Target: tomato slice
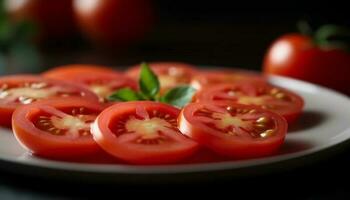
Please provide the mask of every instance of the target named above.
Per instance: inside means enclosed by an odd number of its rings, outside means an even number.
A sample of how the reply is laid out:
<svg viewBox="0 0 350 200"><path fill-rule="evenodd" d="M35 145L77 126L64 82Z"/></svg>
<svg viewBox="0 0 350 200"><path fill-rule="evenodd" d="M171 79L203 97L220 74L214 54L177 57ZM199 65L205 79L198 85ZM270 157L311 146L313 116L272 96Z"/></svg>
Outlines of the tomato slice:
<svg viewBox="0 0 350 200"><path fill-rule="evenodd" d="M163 93L170 89L180 85L185 85L189 84L193 76L197 73L198 73L195 66L190 64L183 63L177 62L152 62L154 63L149 63L149 65L153 71L157 74L160 82L161 89L161 93ZM135 80L139 79L140 70L140 66L138 65L129 69L126 73L129 76Z"/></svg>
<svg viewBox="0 0 350 200"><path fill-rule="evenodd" d="M99 147L93 139L90 130L90 125L95 119L99 113L103 110L102 106L94 101L90 101L80 98L69 98L65 99L52 99L39 101L28 105L21 106L14 112L12 122L12 127L17 140L27 149L36 155L52 158L69 158L97 153L100 149Z"/></svg>
<svg viewBox="0 0 350 200"><path fill-rule="evenodd" d="M287 129L287 123L284 118L279 115L256 106L245 105L226 102L205 102L201 103L193 103L186 106L182 111L179 117L179 129L182 133L187 135L199 143L211 149L219 154L235 158L250 158L270 155L277 151L279 147L283 144Z"/></svg>
<svg viewBox="0 0 350 200"><path fill-rule="evenodd" d="M107 102L107 97L112 93L117 90L125 87L136 90L137 88L137 83L133 80L123 74L117 72L105 67L93 66L88 65L84 66L78 65L69 65L56 68L47 72L43 73L45 77L57 80L69 81L72 82L82 84L87 87L99 96L101 102Z"/></svg>
<svg viewBox="0 0 350 200"><path fill-rule="evenodd" d="M157 164L172 163L183 159L193 154L197 150L198 144L180 133L177 127L177 118L180 110L174 107L161 103L145 101L129 102L119 103L112 106L103 111L98 117L92 127L92 131L95 141L108 153L127 162L142 164Z"/></svg>
<svg viewBox="0 0 350 200"><path fill-rule="evenodd" d="M98 101L98 97L93 93L89 90L84 87L76 85L58 81L45 79L39 76L29 75L14 75L10 76L0 77L0 115L1 113L0 124L2 126L11 126L11 116L14 110L20 105L25 104L29 104L37 100L50 98L57 97L83 97L92 101Z"/></svg>
<svg viewBox="0 0 350 200"><path fill-rule="evenodd" d="M241 82L258 83L256 84L262 83L266 83L267 81L265 77L257 73L240 70L231 70L213 71L207 70L209 71L204 71L193 77L191 82L191 86L198 90L200 90L204 88L205 87L223 83L234 83Z"/></svg>
<svg viewBox="0 0 350 200"><path fill-rule="evenodd" d="M196 95L196 100L200 102L205 101L227 101L234 102L242 104L251 105L256 105L269 110L277 113L281 115L286 118L289 123L293 123L298 117L301 113L303 108L304 102L302 98L298 95L290 91L274 86L267 84L259 84L240 83L236 84L221 84L214 86L208 88L203 90Z"/></svg>
<svg viewBox="0 0 350 200"><path fill-rule="evenodd" d="M61 77L67 74L74 73L78 74L79 73L84 73L88 72L92 73L97 72L113 72L115 71L111 68L105 66L99 65L78 64L77 64L70 64L72 65L67 65L59 66L42 73L43 76L50 78L54 78L57 76L61 76Z"/></svg>

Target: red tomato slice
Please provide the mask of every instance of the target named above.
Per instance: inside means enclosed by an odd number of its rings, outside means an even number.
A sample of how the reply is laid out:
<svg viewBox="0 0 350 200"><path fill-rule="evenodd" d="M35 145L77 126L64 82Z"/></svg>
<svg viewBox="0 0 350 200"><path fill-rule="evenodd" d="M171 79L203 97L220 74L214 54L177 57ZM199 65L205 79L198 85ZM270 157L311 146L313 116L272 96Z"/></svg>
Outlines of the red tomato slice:
<svg viewBox="0 0 350 200"><path fill-rule="evenodd" d="M58 76L62 77L63 76L67 74L73 73L77 74L81 73L85 73L90 72L90 73L101 72L114 72L114 70L113 69L106 66L97 65L79 64L72 64L70 65L58 66L43 73L42 75L49 78L54 78Z"/></svg>
<svg viewBox="0 0 350 200"><path fill-rule="evenodd" d="M58 81L45 79L39 76L29 75L15 75L11 76L0 77L0 115L1 113L0 124L2 126L11 126L11 116L14 110L20 105L25 104L29 104L37 100L50 98L57 97L83 97L92 101L98 101L98 97L93 93L89 90L84 87L79 86Z"/></svg>
<svg viewBox="0 0 350 200"><path fill-rule="evenodd" d="M193 76L197 73L198 73L195 66L189 64L177 62L156 62L152 63L149 63L149 65L153 71L157 74L159 79L161 88L161 92L164 92L172 88L180 85L189 84ZM140 66L138 65L129 69L126 73L129 76L135 80L139 79L140 70Z"/></svg>
<svg viewBox="0 0 350 200"><path fill-rule="evenodd" d="M179 129L182 133L187 135L199 143L208 147L219 154L235 158L247 158L265 156L270 155L277 151L284 141L287 130L287 123L284 118L279 115L256 106L252 106L223 102L208 102L204 103L193 103L186 106L182 111L179 117Z"/></svg>
<svg viewBox="0 0 350 200"><path fill-rule="evenodd" d="M95 119L99 113L103 110L102 106L94 101L90 101L80 98L69 98L65 99L54 99L38 101L29 105L20 106L13 114L12 127L17 140L28 150L37 155L52 158L67 158L92 154L96 153L100 150L99 146L94 141L90 132L90 125Z"/></svg>
<svg viewBox="0 0 350 200"><path fill-rule="evenodd" d="M137 88L137 83L133 80L126 76L111 69L104 67L94 66L88 65L84 66L78 65L69 65L67 66L59 67L44 73L44 77L51 78L51 79L67 81L82 84L87 87L99 96L101 102L107 102L107 97L115 91L122 88L127 87L136 90Z"/></svg>
<svg viewBox="0 0 350 200"><path fill-rule="evenodd" d="M132 102L119 103L108 108L99 115L92 127L92 131L95 141L108 153L127 162L143 164L157 164L172 163L183 159L193 154L197 149L197 143L183 135L179 131L177 127L177 118L180 110L174 107L161 103L145 101L136 101Z"/></svg>
<svg viewBox="0 0 350 200"><path fill-rule="evenodd" d="M195 99L200 102L205 101L227 101L234 102L242 104L251 105L256 105L261 107L277 113L285 117L288 122L291 123L295 121L301 113L303 108L304 102L302 98L298 95L290 91L281 88L266 84L259 84L240 83L236 84L221 84L207 88L198 93Z"/></svg>
<svg viewBox="0 0 350 200"><path fill-rule="evenodd" d="M235 70L225 70L221 71L205 71L193 77L192 81L191 82L191 86L198 90L200 90L205 87L217 84L224 83L234 83L241 82L258 83L256 84L262 83L266 83L267 81L265 77L259 74L251 72Z"/></svg>

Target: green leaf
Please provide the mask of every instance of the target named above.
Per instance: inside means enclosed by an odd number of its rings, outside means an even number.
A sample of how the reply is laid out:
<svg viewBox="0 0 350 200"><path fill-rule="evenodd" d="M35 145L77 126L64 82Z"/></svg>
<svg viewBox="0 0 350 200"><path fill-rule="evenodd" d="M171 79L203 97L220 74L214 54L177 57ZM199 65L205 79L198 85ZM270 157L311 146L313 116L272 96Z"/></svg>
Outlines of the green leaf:
<svg viewBox="0 0 350 200"><path fill-rule="evenodd" d="M141 66L140 76L139 83L140 89L143 94L148 98L151 100L154 100L159 92L160 88L160 84L158 78L146 63L142 63Z"/></svg>
<svg viewBox="0 0 350 200"><path fill-rule="evenodd" d="M196 91L193 87L187 86L179 86L168 91L161 99L162 102L170 104L178 107L182 107L184 106L191 101L193 96Z"/></svg>
<svg viewBox="0 0 350 200"><path fill-rule="evenodd" d="M111 101L133 101L142 100L142 98L133 90L129 88L123 88L118 90L108 97L108 100Z"/></svg>
<svg viewBox="0 0 350 200"><path fill-rule="evenodd" d="M350 30L348 27L329 24L320 27L315 33L314 37L314 41L319 47L324 48L338 48L350 51Z"/></svg>

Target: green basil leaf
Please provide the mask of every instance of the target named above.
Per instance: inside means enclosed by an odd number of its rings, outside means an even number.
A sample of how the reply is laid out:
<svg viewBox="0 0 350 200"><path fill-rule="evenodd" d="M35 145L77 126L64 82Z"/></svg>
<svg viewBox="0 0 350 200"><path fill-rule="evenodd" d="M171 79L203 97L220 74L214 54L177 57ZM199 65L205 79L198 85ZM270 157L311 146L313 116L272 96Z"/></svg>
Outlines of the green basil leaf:
<svg viewBox="0 0 350 200"><path fill-rule="evenodd" d="M108 97L108 100L111 101L132 101L143 100L135 91L129 88L123 88L118 90Z"/></svg>
<svg viewBox="0 0 350 200"><path fill-rule="evenodd" d="M162 102L167 103L173 105L177 107L182 107L189 103L192 99L193 96L196 91L193 87L187 86L179 86L168 91L161 99Z"/></svg>
<svg viewBox="0 0 350 200"><path fill-rule="evenodd" d="M154 100L159 92L160 88L160 84L158 78L146 63L142 63L141 66L140 76L139 83L140 89L143 94L147 97L152 100Z"/></svg>

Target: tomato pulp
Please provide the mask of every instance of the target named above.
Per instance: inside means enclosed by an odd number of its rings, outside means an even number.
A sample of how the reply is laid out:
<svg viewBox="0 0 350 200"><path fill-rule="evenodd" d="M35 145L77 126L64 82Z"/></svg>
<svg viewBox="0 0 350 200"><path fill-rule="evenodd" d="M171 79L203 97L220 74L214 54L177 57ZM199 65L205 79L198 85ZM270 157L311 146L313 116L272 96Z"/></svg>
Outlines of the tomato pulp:
<svg viewBox="0 0 350 200"><path fill-rule="evenodd" d="M304 103L303 99L298 95L290 91L274 86L267 84L258 84L240 83L235 84L221 84L213 86L203 90L196 95L196 100L200 102L207 101L226 101L248 105L256 105L269 110L277 113L281 115L286 118L289 123L293 123L299 116L301 114Z"/></svg>
<svg viewBox="0 0 350 200"><path fill-rule="evenodd" d="M95 140L106 152L118 158L131 163L146 164L156 164L173 163L185 159L194 153L198 149L198 144L185 136L177 129L177 118L180 110L174 107L161 103L145 101L135 101L131 102L119 103L108 108L99 115L92 127L92 132Z"/></svg>
<svg viewBox="0 0 350 200"><path fill-rule="evenodd" d="M27 149L31 152L36 155L52 158L68 158L87 155L94 154L100 150L99 146L95 142L92 137L90 130L90 124L94 121L97 116L103 109L101 105L95 102L80 98L68 98L64 99L52 99L39 101L28 105L21 106L14 111L12 122L12 127L17 140Z"/></svg>
<svg viewBox="0 0 350 200"><path fill-rule="evenodd" d="M235 158L246 158L266 156L275 153L283 143L287 130L287 123L284 118L279 115L256 106L252 106L225 102L207 102L203 103L194 103L190 104L183 109L179 117L179 129L182 133L187 135L199 143L222 155Z"/></svg>
<svg viewBox="0 0 350 200"><path fill-rule="evenodd" d="M19 106L25 104L29 104L35 101L43 99L54 98L59 97L63 98L70 97L82 97L88 99L92 101L98 101L98 97L93 93L89 90L83 87L76 85L58 81L46 79L39 76L29 75L14 75L10 76L5 76L0 78L0 115L1 113L0 124L2 126L11 126L11 116L14 110Z"/></svg>
<svg viewBox="0 0 350 200"><path fill-rule="evenodd" d="M200 90L209 86L215 85L217 84L228 83L247 82L253 84L266 83L267 81L265 77L259 74L251 72L241 71L237 70L233 70L213 71L208 70L199 73L195 76L193 77L191 82L191 86L198 90Z"/></svg>
<svg viewBox="0 0 350 200"><path fill-rule="evenodd" d="M44 73L43 72L43 76L49 78L57 80L67 81L75 83L81 84L87 87L97 95L98 95L101 102L108 102L107 97L117 90L126 87L135 90L137 89L137 83L133 80L123 74L102 66L84 65L69 65L55 68Z"/></svg>
<svg viewBox="0 0 350 200"><path fill-rule="evenodd" d="M198 73L196 67L190 64L175 62L154 62L148 64L157 76L158 76L161 88L161 93L163 93L172 88L177 87L175 86L185 85L189 84L195 74ZM135 80L138 80L140 75L140 67L138 64L137 66L131 67L126 73L127 75Z"/></svg>

